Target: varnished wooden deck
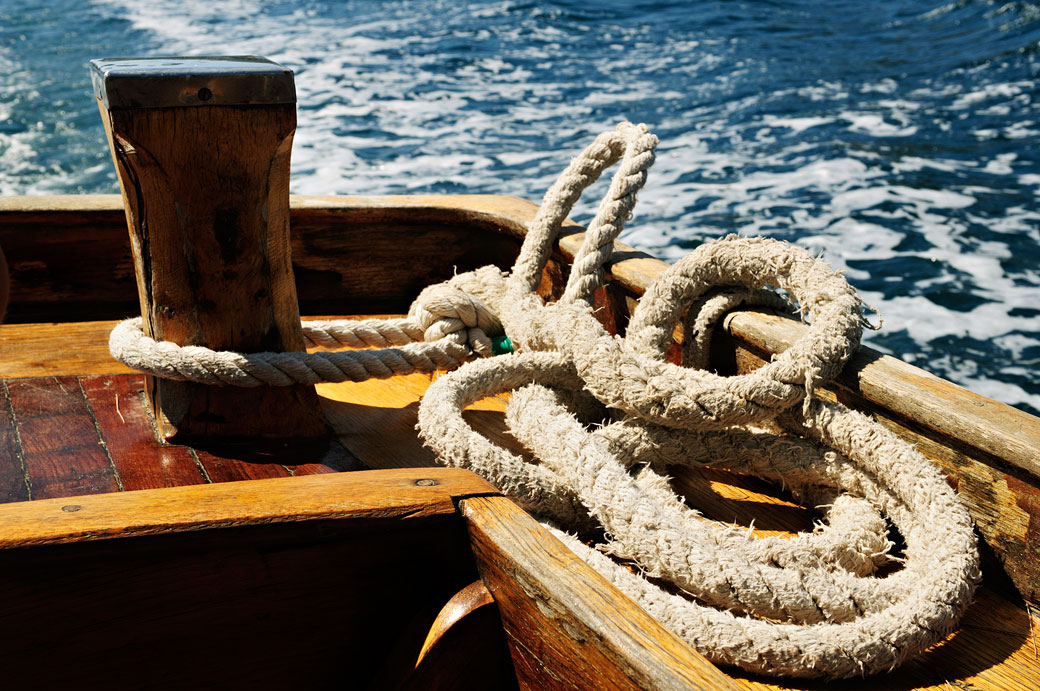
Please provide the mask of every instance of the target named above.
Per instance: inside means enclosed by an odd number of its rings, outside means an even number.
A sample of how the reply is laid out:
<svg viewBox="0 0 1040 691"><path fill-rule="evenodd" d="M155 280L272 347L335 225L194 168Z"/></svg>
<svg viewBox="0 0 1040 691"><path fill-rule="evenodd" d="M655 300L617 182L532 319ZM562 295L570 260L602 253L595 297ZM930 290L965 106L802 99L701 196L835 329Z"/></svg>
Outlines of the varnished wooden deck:
<svg viewBox="0 0 1040 691"><path fill-rule="evenodd" d="M418 440L414 429L419 398L432 378L419 374L357 384L319 385L323 408L337 438L313 448L270 448L260 455L256 449L195 449L158 442L143 396L144 377L129 372L107 355L106 338L112 322L0 325L0 503L164 487L369 469L433 466L437 462ZM1036 635L1040 630L1040 619L1015 597L993 561L986 566L986 581L958 631L944 643L890 675L836 684L781 684L727 670L741 686L750 689L825 688L1029 690L1040 688L1040 657ZM676 487L709 517L753 526L761 534L810 529L815 513L786 500L779 491L757 480L714 470L676 477ZM502 441L502 400L486 400L468 413L470 422L483 432ZM75 358L50 361L40 345L60 331L75 345Z"/></svg>

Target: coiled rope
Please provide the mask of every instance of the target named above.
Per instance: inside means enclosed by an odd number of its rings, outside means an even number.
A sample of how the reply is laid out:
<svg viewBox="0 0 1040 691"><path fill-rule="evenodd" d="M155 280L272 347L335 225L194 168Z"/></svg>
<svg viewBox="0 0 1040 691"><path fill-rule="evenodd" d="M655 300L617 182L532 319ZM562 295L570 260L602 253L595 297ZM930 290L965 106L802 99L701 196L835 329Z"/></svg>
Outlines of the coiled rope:
<svg viewBox="0 0 1040 691"><path fill-rule="evenodd" d="M383 350L304 354L230 354L153 342L131 319L113 331L111 350L123 362L160 376L242 386L352 380L457 366L472 353L487 354L505 329L519 353L469 362L432 383L419 408L419 432L445 463L475 470L545 521L565 543L663 623L712 660L757 672L798 677L849 677L888 670L945 638L967 607L981 574L970 518L938 470L916 450L863 414L813 398L813 389L835 376L859 345L862 303L841 275L797 247L766 239L732 237L703 245L664 272L639 302L624 338L608 334L593 315L592 294L603 282L604 265L652 165L657 139L642 126L624 123L594 141L549 189L509 276L490 266L425 290L403 321L309 323L305 335L314 344L378 347ZM707 521L674 494L663 472L674 465L723 467L781 483L803 502L828 507L816 532L783 538L754 538L746 530ZM787 292L811 323L805 336L766 366L747 375L722 377L705 370L711 327L723 312L742 303L782 305L774 287ZM616 162L620 165L587 232L561 300L545 305L534 292L562 223L583 190ZM505 417L509 430L538 460L532 463L476 433L462 417L462 409L483 397L512 391ZM889 523L907 543L902 568L884 578L874 574L890 557ZM674 328L684 314L689 335L684 344L682 368L664 360ZM608 541L594 549L566 533L600 525ZM624 568L606 554L635 563L641 574ZM676 588L664 591L650 579L669 580Z"/></svg>

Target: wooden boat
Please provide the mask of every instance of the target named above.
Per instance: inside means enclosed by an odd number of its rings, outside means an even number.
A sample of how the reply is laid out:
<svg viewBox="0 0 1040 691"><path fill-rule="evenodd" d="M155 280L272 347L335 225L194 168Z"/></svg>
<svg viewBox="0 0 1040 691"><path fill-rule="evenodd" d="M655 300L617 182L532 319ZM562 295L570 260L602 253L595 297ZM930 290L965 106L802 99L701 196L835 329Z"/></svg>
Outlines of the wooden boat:
<svg viewBox="0 0 1040 691"><path fill-rule="evenodd" d="M368 382L317 385L320 408L334 436L246 444L162 436L153 413L145 379L109 357L107 340L116 320L141 311L123 200L115 195L0 198L0 240L12 273L7 322L0 327L0 581L0 637L10 688L241 688L702 688L1040 689L1036 609L1040 586L1040 420L863 346L834 384L822 393L871 414L939 464L973 514L983 553L984 582L959 628L949 639L890 674L835 683L776 680L715 667L642 611L488 483L468 471L442 468L414 433L417 403L434 375L415 374ZM401 314L423 287L489 263L509 269L537 207L529 201L503 196L293 197L287 207L300 314L356 318ZM684 469L673 485L709 517L751 526L761 535L810 529L816 513L792 502L782 489L742 474ZM766 310L731 312L713 346L713 366L722 373L746 373L790 345L805 326ZM609 284L596 295L605 323L622 332L636 301L666 265L618 243L609 266ZM543 291L557 295L584 232L569 222L543 275ZM501 400L489 398L467 412L471 424L504 443Z"/></svg>

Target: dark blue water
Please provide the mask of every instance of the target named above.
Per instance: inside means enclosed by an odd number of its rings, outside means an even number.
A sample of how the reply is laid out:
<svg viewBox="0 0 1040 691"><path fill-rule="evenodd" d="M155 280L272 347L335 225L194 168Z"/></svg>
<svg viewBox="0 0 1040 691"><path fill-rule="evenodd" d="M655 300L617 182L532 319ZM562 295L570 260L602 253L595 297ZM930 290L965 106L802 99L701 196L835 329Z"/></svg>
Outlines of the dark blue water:
<svg viewBox="0 0 1040 691"><path fill-rule="evenodd" d="M92 57L157 54L262 54L294 68L300 101L292 190L328 194L499 192L537 199L562 167L597 133L624 119L646 122L662 139L659 157L625 240L671 260L704 240L731 232L773 235L823 253L884 314L885 330L869 337L872 344L973 389L1033 412L1040 412L1040 148L1040 4L1024 2L621 2L173 2L19 2L0 0L0 194L110 192L117 190L86 73ZM588 218L597 193L576 214Z"/></svg>

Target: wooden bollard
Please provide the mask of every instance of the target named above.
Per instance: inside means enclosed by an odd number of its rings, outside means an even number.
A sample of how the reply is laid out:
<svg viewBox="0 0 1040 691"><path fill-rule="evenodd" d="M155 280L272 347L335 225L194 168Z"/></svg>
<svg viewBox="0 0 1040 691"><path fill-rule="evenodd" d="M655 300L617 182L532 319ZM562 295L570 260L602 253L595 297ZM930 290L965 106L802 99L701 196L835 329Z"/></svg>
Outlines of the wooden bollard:
<svg viewBox="0 0 1040 691"><path fill-rule="evenodd" d="M293 72L261 57L193 57L108 59L91 61L92 79L119 178L130 233L145 333L157 340L242 352L304 350L290 253L289 220L289 173L291 144L297 121ZM162 437L177 440L316 437L328 433L313 387L217 387L149 378L148 393Z"/></svg>

